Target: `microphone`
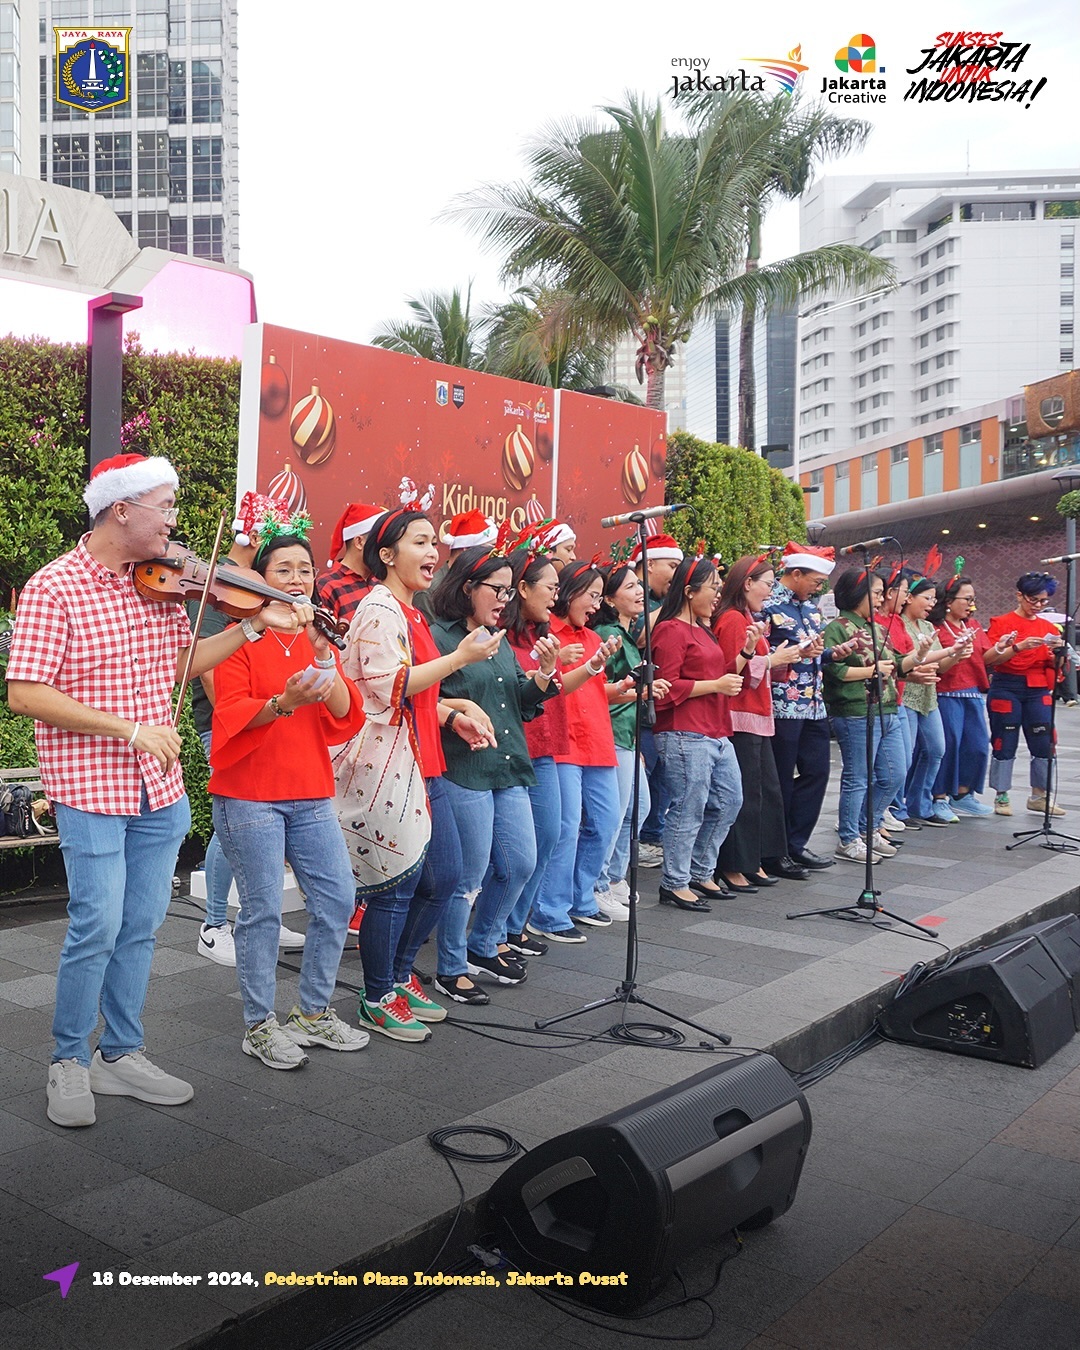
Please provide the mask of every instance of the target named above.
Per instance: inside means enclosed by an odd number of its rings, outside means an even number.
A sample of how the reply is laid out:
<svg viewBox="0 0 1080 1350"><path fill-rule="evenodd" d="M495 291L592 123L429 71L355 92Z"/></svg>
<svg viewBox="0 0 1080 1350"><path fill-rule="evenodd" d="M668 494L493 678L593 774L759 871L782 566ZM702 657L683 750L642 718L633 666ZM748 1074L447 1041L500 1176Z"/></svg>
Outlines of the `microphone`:
<svg viewBox="0 0 1080 1350"><path fill-rule="evenodd" d="M1055 557L1041 559L1041 562L1045 564L1056 564L1080 559L1080 553L1072 553Z"/></svg>
<svg viewBox="0 0 1080 1350"><path fill-rule="evenodd" d="M671 504L618 515L614 515L602 518L600 523L603 528L618 528L628 524L637 524L647 520L660 518L688 508L687 504Z"/></svg>
<svg viewBox="0 0 1080 1350"><path fill-rule="evenodd" d="M854 543L838 550L837 556L846 557L858 552L866 551L890 542L897 542L893 536L883 536L866 541Z"/></svg>

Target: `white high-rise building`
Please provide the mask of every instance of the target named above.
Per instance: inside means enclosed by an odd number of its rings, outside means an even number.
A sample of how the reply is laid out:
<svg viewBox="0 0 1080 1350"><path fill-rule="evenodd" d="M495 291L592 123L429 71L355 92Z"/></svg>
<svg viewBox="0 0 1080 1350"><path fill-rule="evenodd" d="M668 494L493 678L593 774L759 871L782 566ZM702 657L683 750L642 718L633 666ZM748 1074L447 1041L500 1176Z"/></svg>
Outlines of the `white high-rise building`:
<svg viewBox="0 0 1080 1350"><path fill-rule="evenodd" d="M800 247L804 250L835 242L852 242L896 263L900 288L881 295L816 297L799 317L797 401L798 460L802 462L1006 397L1027 383L1071 368L1074 363L1074 226L1080 211L1080 171L1033 171L969 174L821 178L801 201Z"/></svg>
<svg viewBox="0 0 1080 1350"><path fill-rule="evenodd" d="M141 247L150 246L238 265L237 70L237 0L0 0L0 168L104 196ZM130 26L130 100L113 111L89 115L55 100L55 27Z"/></svg>

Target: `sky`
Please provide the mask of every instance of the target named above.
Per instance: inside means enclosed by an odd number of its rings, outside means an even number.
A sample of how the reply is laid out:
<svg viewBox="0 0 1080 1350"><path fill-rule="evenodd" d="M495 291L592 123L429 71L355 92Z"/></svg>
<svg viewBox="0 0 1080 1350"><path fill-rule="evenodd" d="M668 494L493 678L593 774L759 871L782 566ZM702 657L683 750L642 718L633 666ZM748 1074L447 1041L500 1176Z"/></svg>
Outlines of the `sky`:
<svg viewBox="0 0 1080 1350"><path fill-rule="evenodd" d="M502 299L498 262L460 220L443 217L456 195L486 183L521 178L525 143L547 125L590 116L633 91L656 97L670 89L676 59L708 61L707 75L755 66L746 58L783 58L801 44L805 91L820 96L823 79L840 77L833 58L856 31L872 35L887 84L885 105L834 104L831 111L870 119L876 127L865 152L836 162L830 172L883 174L1078 167L1076 96L1080 42L1075 3L1054 0L1042 5L986 2L957 8L978 18L982 30L1032 46L1014 80L1047 78L1031 107L1010 103L915 104L902 101L921 51L963 16L944 4L913 0L900 5L797 4L784 0L739 14L732 4L657 5L654 0L623 0L617 5L555 0L533 7L467 0L455 6L366 5L352 0L310 0L302 7L279 0L241 0L239 38L240 263L255 276L260 319L303 330L366 342L385 320L405 317L405 297L472 283L474 303ZM786 256L798 249L797 207L774 210L765 227L766 258Z"/></svg>

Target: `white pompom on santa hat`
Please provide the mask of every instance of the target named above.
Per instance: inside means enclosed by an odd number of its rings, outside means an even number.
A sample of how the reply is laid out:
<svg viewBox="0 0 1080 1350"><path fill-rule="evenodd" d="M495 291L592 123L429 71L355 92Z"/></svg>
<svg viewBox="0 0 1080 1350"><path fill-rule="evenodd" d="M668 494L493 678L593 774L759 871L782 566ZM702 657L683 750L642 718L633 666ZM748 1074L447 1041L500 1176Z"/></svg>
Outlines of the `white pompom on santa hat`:
<svg viewBox="0 0 1080 1350"><path fill-rule="evenodd" d="M658 534L648 539L647 548L648 558L653 561L670 561L681 562L684 557L684 553L676 540L672 536L665 534ZM630 562L636 566L641 562L642 551L640 540L630 554Z"/></svg>
<svg viewBox="0 0 1080 1350"><path fill-rule="evenodd" d="M476 546L494 544L498 533L495 523L477 509L466 513L459 513L441 527L439 536L442 543L454 551Z"/></svg>
<svg viewBox="0 0 1080 1350"><path fill-rule="evenodd" d="M116 455L102 461L92 470L90 480L83 492L83 500L92 519L115 503L123 500L136 499L158 487L168 486L176 493L180 484L175 469L161 456L147 457L140 454L129 453Z"/></svg>
<svg viewBox="0 0 1080 1350"><path fill-rule="evenodd" d="M376 522L387 510L383 507L365 503L353 502L348 505L336 523L332 535L330 547L331 556L327 565L331 566L346 543L352 539L367 536Z"/></svg>

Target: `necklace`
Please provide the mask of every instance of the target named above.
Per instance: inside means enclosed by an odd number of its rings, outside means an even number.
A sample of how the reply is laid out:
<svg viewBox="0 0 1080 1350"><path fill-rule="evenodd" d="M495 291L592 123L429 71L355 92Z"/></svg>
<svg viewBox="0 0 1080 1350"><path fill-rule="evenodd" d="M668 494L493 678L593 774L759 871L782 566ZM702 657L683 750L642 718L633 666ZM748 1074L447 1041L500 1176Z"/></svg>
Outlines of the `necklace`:
<svg viewBox="0 0 1080 1350"><path fill-rule="evenodd" d="M291 655L292 648L296 641L299 633L293 635L287 645L285 641L275 629L271 628L268 631L272 633L281 645L287 658Z"/></svg>
<svg viewBox="0 0 1080 1350"><path fill-rule="evenodd" d="M944 619L944 625L954 640L959 640L969 630L966 622L961 621L961 626L959 631L953 628L948 619Z"/></svg>

